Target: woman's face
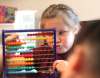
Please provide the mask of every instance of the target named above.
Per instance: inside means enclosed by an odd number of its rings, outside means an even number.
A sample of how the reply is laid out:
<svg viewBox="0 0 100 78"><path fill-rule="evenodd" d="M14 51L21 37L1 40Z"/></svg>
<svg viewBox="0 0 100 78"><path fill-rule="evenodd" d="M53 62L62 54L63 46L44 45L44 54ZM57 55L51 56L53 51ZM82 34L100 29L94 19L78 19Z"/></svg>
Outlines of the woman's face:
<svg viewBox="0 0 100 78"><path fill-rule="evenodd" d="M56 50L58 54L64 53L68 51L72 46L74 41L74 37L75 35L71 29L68 29L70 28L66 25L65 24L61 18L53 18L49 19L43 19L41 22L41 23L45 30L46 29L55 29L56 31ZM48 39L47 41L50 47L50 45Z"/></svg>

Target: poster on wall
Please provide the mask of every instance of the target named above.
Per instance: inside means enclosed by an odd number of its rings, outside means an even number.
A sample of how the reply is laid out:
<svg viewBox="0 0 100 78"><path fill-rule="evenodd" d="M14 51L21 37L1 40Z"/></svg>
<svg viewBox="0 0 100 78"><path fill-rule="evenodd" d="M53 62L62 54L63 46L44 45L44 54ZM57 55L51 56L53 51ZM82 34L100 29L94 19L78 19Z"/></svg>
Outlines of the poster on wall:
<svg viewBox="0 0 100 78"><path fill-rule="evenodd" d="M0 23L14 23L15 17L15 11L18 9L14 7L2 6L0 4Z"/></svg>
<svg viewBox="0 0 100 78"><path fill-rule="evenodd" d="M37 10L19 10L15 12L15 24L14 22L15 26L14 24L14 29L34 29L36 24L36 16Z"/></svg>

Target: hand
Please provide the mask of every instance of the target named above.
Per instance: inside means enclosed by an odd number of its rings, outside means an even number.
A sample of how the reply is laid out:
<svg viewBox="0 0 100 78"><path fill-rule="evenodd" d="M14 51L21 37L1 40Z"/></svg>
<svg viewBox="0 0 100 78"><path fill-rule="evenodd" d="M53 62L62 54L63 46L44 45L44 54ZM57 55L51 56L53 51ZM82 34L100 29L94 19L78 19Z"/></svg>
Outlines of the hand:
<svg viewBox="0 0 100 78"><path fill-rule="evenodd" d="M65 73L67 71L68 63L67 61L61 60L56 60L53 64L53 70L55 70L55 69L61 73Z"/></svg>
<svg viewBox="0 0 100 78"><path fill-rule="evenodd" d="M6 42L14 40L18 38L18 34L11 34L8 36L7 37L5 40Z"/></svg>
<svg viewBox="0 0 100 78"><path fill-rule="evenodd" d="M16 34L12 34L8 35L5 39L5 42L11 41L17 39L18 37L18 35ZM0 72L1 72L3 68L3 64L2 66L3 63L2 64L3 61L2 52L3 54L2 49L2 47L0 45Z"/></svg>

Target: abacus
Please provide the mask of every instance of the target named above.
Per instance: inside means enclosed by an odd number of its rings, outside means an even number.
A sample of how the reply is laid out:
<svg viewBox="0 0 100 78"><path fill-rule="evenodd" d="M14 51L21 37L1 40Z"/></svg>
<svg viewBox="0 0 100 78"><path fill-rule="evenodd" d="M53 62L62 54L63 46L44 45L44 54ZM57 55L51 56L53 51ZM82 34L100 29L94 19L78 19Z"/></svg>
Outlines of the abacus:
<svg viewBox="0 0 100 78"><path fill-rule="evenodd" d="M52 64L56 58L56 34L55 30L51 29L35 29L33 30L3 30L2 33L2 38L3 50L3 54L4 60L3 58L4 70L4 78L10 78L9 74L10 75L14 75L14 74L18 75L23 74L33 74L34 77L34 74L42 73L43 74L48 74L52 73L51 68L52 68ZM17 34L18 36L18 38L8 41L6 41L7 35L11 35L9 34ZM48 43L50 44L53 46L49 46ZM47 41L48 38L48 42Z"/></svg>

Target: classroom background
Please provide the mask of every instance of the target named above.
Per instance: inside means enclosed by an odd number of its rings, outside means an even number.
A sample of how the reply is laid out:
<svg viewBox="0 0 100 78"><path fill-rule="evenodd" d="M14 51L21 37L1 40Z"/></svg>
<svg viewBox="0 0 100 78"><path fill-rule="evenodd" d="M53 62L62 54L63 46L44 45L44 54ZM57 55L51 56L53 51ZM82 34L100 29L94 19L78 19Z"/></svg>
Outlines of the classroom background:
<svg viewBox="0 0 100 78"><path fill-rule="evenodd" d="M100 11L99 9L100 5L100 1L98 0L0 0L0 57L2 54L2 39L1 34L2 30L7 29L7 30L12 29L31 29L40 28L39 25L39 23L41 15L45 8L52 4L55 4L62 3L66 4L74 9L74 11L78 14L81 24L84 25L88 22L86 21L95 20L99 20L100 18ZM1 67L2 69L2 64L0 64L0 69ZM3 60L1 59L0 59L1 62ZM1 69L0 70L1 72Z"/></svg>

